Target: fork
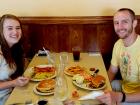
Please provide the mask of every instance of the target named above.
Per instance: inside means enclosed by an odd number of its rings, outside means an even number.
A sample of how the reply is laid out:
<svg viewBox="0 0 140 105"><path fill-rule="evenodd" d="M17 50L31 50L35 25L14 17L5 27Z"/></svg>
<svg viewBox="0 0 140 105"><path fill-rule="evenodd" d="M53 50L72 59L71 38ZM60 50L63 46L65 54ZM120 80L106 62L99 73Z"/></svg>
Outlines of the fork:
<svg viewBox="0 0 140 105"><path fill-rule="evenodd" d="M33 105L32 100L26 100L24 104L24 102L19 102L11 104L8 105L21 105L19 104L24 105Z"/></svg>

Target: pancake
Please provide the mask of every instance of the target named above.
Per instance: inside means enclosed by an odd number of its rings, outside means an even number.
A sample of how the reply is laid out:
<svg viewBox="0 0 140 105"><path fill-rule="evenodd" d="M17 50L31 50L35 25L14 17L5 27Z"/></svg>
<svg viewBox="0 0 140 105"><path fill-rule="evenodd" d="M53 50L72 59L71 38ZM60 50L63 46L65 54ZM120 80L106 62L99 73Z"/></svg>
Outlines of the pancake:
<svg viewBox="0 0 140 105"><path fill-rule="evenodd" d="M53 79L47 79L45 80L44 80L40 82L39 83L37 87L35 88L40 92L44 92L42 93L48 92L46 93L54 91L55 84L55 80Z"/></svg>

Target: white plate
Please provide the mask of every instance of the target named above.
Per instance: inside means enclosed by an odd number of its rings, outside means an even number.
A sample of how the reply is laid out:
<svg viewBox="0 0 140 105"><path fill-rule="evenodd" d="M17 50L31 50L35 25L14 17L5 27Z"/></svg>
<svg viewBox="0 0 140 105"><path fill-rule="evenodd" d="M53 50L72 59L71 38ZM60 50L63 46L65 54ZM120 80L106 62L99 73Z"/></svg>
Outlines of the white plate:
<svg viewBox="0 0 140 105"><path fill-rule="evenodd" d="M86 90L100 90L105 88L106 86L106 82L102 87L98 88L92 88L86 87L86 84L79 84L74 80L72 81L75 86L76 84L76 86Z"/></svg>
<svg viewBox="0 0 140 105"><path fill-rule="evenodd" d="M40 92L35 88L39 85L37 83L33 88L33 92L38 95L44 95L42 96L47 95L51 95L55 93L53 92L55 91L46 93Z"/></svg>
<svg viewBox="0 0 140 105"><path fill-rule="evenodd" d="M31 67L29 68L25 71L24 76L32 77L32 76L34 73L34 67ZM56 77L56 72L55 70L55 74L47 78L39 79L31 78L32 81L41 81L45 79L51 79ZM53 65L37 65L36 67L44 68L45 67L53 67Z"/></svg>
<svg viewBox="0 0 140 105"><path fill-rule="evenodd" d="M76 66L72 66L66 67L66 70L65 68L64 73L68 75L69 76L73 76L77 74L76 72L75 74L68 72L68 70L69 68L74 67L76 68L78 66L83 69L80 71L86 72L86 68L84 67L82 67L78 65ZM79 68L78 67L78 69L79 69Z"/></svg>
<svg viewBox="0 0 140 105"><path fill-rule="evenodd" d="M64 71L65 74L72 77L74 75L72 74L66 71L68 70L66 68Z"/></svg>

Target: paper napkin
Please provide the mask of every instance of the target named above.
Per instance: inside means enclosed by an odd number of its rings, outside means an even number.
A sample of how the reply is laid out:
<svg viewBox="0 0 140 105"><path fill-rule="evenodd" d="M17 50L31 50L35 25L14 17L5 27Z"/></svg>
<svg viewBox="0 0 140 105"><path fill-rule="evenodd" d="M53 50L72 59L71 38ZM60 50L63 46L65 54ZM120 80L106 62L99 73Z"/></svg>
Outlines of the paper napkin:
<svg viewBox="0 0 140 105"><path fill-rule="evenodd" d="M89 56L101 56L101 53L99 52L89 52Z"/></svg>
<svg viewBox="0 0 140 105"><path fill-rule="evenodd" d="M81 98L78 99L80 100L84 100L93 99L97 99L95 98L104 94L104 92L102 91L92 91L92 92L86 95L81 97Z"/></svg>
<svg viewBox="0 0 140 105"><path fill-rule="evenodd" d="M37 54L39 56L47 56L47 53L43 50L39 50Z"/></svg>

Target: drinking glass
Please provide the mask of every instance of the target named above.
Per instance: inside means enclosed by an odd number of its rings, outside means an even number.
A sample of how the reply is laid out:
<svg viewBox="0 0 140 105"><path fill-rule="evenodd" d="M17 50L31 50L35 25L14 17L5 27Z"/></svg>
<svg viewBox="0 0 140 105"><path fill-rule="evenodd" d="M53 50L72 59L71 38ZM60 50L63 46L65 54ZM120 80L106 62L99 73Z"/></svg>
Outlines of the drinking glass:
<svg viewBox="0 0 140 105"><path fill-rule="evenodd" d="M55 55L52 53L50 53L47 58L48 58L48 64L55 65Z"/></svg>
<svg viewBox="0 0 140 105"><path fill-rule="evenodd" d="M67 66L68 62L68 53L66 52L61 52L60 55L60 64L64 64L64 67Z"/></svg>
<svg viewBox="0 0 140 105"><path fill-rule="evenodd" d="M74 61L79 61L80 59L80 54L81 48L78 46L76 46L72 48L73 56Z"/></svg>
<svg viewBox="0 0 140 105"><path fill-rule="evenodd" d="M68 95L68 85L65 77L63 72L64 68L64 64L58 64L57 66L56 64L57 73L58 71L56 78L56 82L55 86L54 95L55 99L60 100L58 101L63 101L67 99Z"/></svg>

